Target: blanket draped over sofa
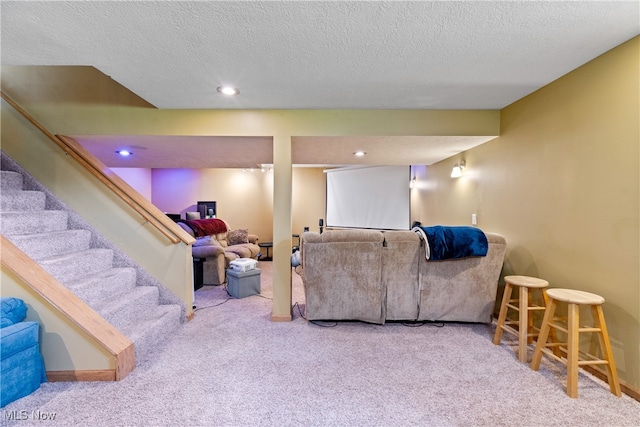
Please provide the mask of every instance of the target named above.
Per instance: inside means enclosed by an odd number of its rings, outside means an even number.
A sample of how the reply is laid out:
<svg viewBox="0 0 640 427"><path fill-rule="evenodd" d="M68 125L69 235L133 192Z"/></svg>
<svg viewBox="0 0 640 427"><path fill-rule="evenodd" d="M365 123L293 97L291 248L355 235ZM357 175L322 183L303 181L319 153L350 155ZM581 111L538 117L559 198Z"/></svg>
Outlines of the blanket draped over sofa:
<svg viewBox="0 0 640 427"><path fill-rule="evenodd" d="M486 256L488 249L488 242L485 234L478 228L466 226L441 226L422 227L415 227L411 230L418 233L425 240L425 253L426 259L435 260L442 260L456 258L463 258L473 256Z"/></svg>
<svg viewBox="0 0 640 427"><path fill-rule="evenodd" d="M506 249L505 238L495 233L484 233L488 246L486 256L469 256L462 258L454 258L433 262L425 257L426 244L415 231L387 231L355 229L327 230L322 234L311 232L303 233L301 241L301 266L295 269L303 278L306 300L305 317L309 320L357 320L381 324L387 321L453 321L489 323L494 310L498 283Z"/></svg>
<svg viewBox="0 0 640 427"><path fill-rule="evenodd" d="M195 235L195 237L199 237L223 233L228 231L226 223L220 219L213 218L211 219L187 220L181 221L188 225L193 231Z"/></svg>

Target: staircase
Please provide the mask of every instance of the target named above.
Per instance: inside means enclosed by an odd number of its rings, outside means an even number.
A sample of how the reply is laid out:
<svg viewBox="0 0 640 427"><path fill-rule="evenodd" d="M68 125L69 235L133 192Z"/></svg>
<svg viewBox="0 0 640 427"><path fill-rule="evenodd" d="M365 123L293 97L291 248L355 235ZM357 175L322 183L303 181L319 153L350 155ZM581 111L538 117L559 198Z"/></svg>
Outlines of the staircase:
<svg viewBox="0 0 640 427"><path fill-rule="evenodd" d="M0 185L0 231L3 235L56 279L74 293L134 343L137 364L150 358L151 353L185 320L185 310L181 301L119 250L111 245L89 225L31 177L3 153Z"/></svg>

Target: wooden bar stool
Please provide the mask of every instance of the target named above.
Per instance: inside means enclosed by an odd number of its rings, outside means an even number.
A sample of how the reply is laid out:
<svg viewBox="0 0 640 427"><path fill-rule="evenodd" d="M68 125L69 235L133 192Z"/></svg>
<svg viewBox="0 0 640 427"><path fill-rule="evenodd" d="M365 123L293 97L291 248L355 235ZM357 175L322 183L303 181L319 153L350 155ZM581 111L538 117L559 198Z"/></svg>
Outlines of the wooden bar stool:
<svg viewBox="0 0 640 427"><path fill-rule="evenodd" d="M521 362L527 363L527 345L532 343L535 336L531 311L541 310L545 310L545 306L539 306L530 304L529 294L532 289L539 289L542 294L542 298L546 306L547 301L544 289L549 285L548 281L542 279L526 276L519 276L513 275L504 277L505 283L505 287L493 343L499 345L501 341L503 331L507 332L518 337L518 357ZM519 313L518 320L508 320L507 317L509 308ZM519 296L518 300L511 298L513 287L519 287ZM511 325L518 325L517 332ZM519 305L514 305L517 300Z"/></svg>
<svg viewBox="0 0 640 427"><path fill-rule="evenodd" d="M582 291L567 289L547 289L548 302L542 325L530 367L537 371L540 365L541 359L543 353L561 362L567 366L567 394L573 398L578 397L578 366L598 364L606 366L610 390L615 396L621 397L621 391L602 308L605 299L598 295ZM594 355L582 352L579 348L579 336L581 332L596 332L603 358L599 359ZM595 327L590 327L579 326L579 305L590 305ZM559 319L553 317L558 302L568 303L568 311L566 329L563 324L556 323ZM555 338L548 344L547 340L549 333L555 329L561 330L567 334L567 343L558 343ZM546 347L558 347L566 354L566 358L559 357L557 353L552 352ZM564 344L567 348L561 348Z"/></svg>

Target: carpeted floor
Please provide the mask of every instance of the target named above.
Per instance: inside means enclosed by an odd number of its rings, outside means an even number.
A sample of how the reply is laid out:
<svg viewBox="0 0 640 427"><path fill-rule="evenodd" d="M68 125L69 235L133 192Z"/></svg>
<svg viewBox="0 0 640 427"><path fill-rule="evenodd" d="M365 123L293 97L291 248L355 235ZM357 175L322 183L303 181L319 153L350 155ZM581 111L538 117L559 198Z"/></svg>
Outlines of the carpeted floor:
<svg viewBox="0 0 640 427"><path fill-rule="evenodd" d="M99 426L516 426L640 426L640 403L626 396L618 398L609 393L607 384L585 373L579 375L579 399L569 399L564 390L564 369L545 360L537 373L519 362L511 346L491 344L494 326L462 324L428 325L413 327L395 323L380 326L354 322L311 324L301 317L297 306L304 310L304 294L299 276L293 274L294 321L285 323L271 323L271 263L262 261L262 295L230 300L223 287L204 287L196 292L197 311L194 319L167 340L166 347L157 351L153 360L140 366L123 381L112 383L44 383L37 392L2 408L2 425ZM55 415L55 420L37 420L38 414Z"/></svg>

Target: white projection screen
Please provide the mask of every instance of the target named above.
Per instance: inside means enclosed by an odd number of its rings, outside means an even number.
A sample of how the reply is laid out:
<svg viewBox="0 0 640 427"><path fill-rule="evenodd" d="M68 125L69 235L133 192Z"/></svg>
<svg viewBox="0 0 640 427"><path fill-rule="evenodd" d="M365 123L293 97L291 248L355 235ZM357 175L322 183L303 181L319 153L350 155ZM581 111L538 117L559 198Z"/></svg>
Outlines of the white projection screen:
<svg viewBox="0 0 640 427"><path fill-rule="evenodd" d="M327 171L326 212L326 227L366 228L379 229L410 229L410 166L372 166L370 167L347 167Z"/></svg>

